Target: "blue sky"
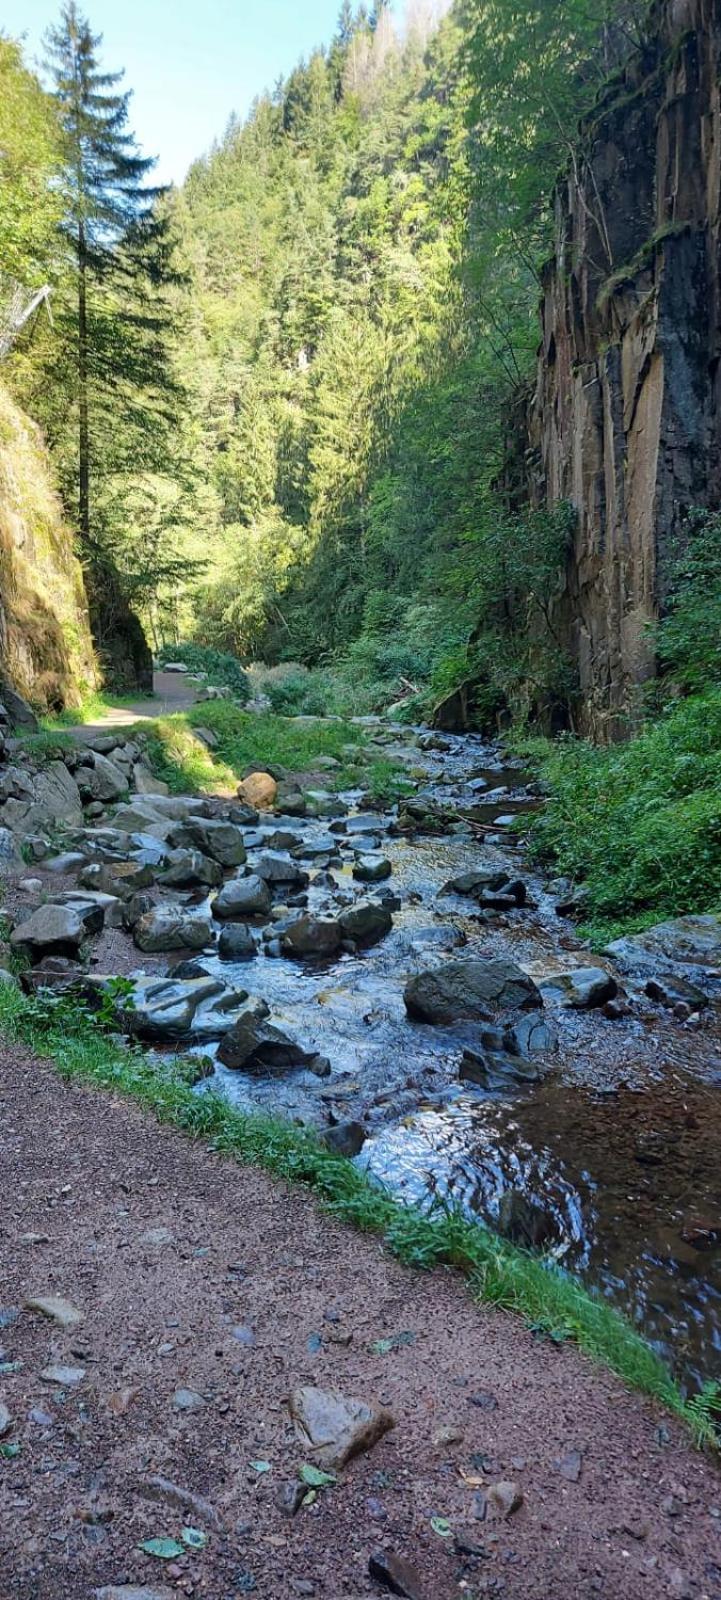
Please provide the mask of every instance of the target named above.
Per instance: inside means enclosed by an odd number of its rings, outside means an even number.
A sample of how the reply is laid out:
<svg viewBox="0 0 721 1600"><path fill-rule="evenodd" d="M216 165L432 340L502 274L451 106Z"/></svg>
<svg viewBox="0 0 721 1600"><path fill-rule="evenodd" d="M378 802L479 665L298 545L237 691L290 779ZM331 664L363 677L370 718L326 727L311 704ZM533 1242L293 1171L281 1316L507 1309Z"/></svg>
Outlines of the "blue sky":
<svg viewBox="0 0 721 1600"><path fill-rule="evenodd" d="M86 0L82 7L95 32L104 34L103 63L110 69L126 68L125 85L134 89L130 120L145 153L159 156L158 176L161 181L181 181L191 161L203 152L223 130L232 111L244 114L256 94L273 83L317 44L328 42L334 31L341 0ZM31 64L39 64L43 34L60 9L52 0L0 0L0 30L14 37L26 36L26 53Z"/></svg>

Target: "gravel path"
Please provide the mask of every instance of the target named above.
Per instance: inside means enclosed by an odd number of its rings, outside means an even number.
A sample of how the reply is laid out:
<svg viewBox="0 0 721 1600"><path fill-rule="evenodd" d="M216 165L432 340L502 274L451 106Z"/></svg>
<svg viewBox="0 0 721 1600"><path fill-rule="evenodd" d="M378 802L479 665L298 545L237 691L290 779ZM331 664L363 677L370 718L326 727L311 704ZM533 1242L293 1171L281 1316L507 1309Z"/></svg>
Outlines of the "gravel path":
<svg viewBox="0 0 721 1600"><path fill-rule="evenodd" d="M79 724L62 731L67 734L71 734L86 743L103 732L115 732L122 728L128 728L138 722L147 721L187 710L197 702L197 689L189 684L184 674L155 671L153 675L153 695L121 707L109 707L97 721L91 724Z"/></svg>
<svg viewBox="0 0 721 1600"><path fill-rule="evenodd" d="M311 1197L208 1153L127 1105L60 1082L51 1068L7 1046L2 1056L0 1178L3 1358L22 1367L0 1375L0 1398L14 1420L3 1441L20 1443L19 1455L0 1461L0 1593L4 1600L85 1600L105 1585L148 1585L142 1594L224 1600L251 1592L263 1600L354 1600L385 1592L368 1577L368 1558L380 1548L405 1556L418 1571L414 1600L500 1595L505 1600L635 1600L641 1597L712 1600L721 1594L720 1491L717 1465L694 1452L680 1428L569 1348L538 1341L514 1317L474 1305L453 1273L412 1274L387 1257L379 1244L323 1218ZM278 1504L279 1492L304 1459L287 1416L286 1396L300 1382L384 1401L395 1415L396 1429L347 1468L337 1484L291 1518ZM518 1484L524 1503L507 1521L477 1520L479 1486L501 1479ZM167 1563L139 1551L141 1540L178 1535L188 1522L209 1534L205 1549ZM64 1295L83 1312L83 1323L67 1334L23 1306L27 1296ZM211 1503L213 1510L181 1505L171 1491L147 1488L156 1474ZM78 1367L85 1375L75 1387L42 1380L49 1362ZM371 1352L372 1342L403 1332L409 1340L384 1354ZM457 1538L442 1537L430 1523L446 1517ZM193 1409L178 1409L174 1395L194 1390Z"/></svg>

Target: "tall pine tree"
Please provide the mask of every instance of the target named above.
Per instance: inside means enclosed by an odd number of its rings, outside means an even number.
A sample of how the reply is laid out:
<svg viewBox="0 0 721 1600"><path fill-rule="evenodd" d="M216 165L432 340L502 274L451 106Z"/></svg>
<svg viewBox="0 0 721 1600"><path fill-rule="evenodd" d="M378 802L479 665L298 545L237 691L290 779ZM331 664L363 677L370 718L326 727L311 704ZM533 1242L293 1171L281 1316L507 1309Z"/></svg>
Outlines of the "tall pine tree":
<svg viewBox="0 0 721 1600"><path fill-rule="evenodd" d="M167 225L157 210L161 191L146 184L155 161L141 156L128 123L130 93L119 89L123 74L103 72L97 57L102 38L95 36L73 0L67 0L58 25L48 35L48 65L51 70L64 141L62 173L63 234L67 242L75 287L75 303L72 311L77 422L77 497L79 534L88 551L96 540L91 504L91 481L100 456L109 398L113 396L112 427L122 432L124 419L135 433L144 395L153 404L172 387L162 338L168 314L162 298L162 286L171 277Z"/></svg>

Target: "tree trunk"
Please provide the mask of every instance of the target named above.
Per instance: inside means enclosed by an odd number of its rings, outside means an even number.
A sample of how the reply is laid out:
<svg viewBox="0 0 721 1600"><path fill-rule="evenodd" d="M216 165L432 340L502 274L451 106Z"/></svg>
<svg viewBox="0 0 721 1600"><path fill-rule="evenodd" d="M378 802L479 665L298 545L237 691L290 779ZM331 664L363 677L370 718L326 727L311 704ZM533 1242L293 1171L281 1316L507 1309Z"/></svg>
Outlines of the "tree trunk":
<svg viewBox="0 0 721 1600"><path fill-rule="evenodd" d="M84 223L80 222L78 237L78 384L79 406L79 465L78 490L79 533L82 544L87 549L90 539L90 452L89 429L87 297L87 255Z"/></svg>

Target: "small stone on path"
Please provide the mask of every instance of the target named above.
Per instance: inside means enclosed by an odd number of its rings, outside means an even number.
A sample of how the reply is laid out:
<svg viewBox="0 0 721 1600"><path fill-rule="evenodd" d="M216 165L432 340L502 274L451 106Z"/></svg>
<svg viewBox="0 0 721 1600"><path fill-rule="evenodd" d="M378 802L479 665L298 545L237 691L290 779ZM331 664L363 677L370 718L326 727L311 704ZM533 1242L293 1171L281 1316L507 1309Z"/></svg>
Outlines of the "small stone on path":
<svg viewBox="0 0 721 1600"><path fill-rule="evenodd" d="M180 1388L175 1391L173 1398L173 1406L176 1411L191 1412L201 1409L206 1403L203 1395L196 1391L186 1388Z"/></svg>
<svg viewBox="0 0 721 1600"><path fill-rule="evenodd" d="M409 1562L392 1554L382 1552L370 1557L368 1568L370 1577L395 1595L405 1597L405 1600L427 1600L427 1595L423 1588L420 1574Z"/></svg>
<svg viewBox="0 0 721 1600"><path fill-rule="evenodd" d="M573 1448L562 1457L555 1460L554 1464L559 1472L567 1481L577 1483L581 1475L583 1460L582 1452Z"/></svg>
<svg viewBox="0 0 721 1600"><path fill-rule="evenodd" d="M488 1508L494 1516L506 1519L519 1509L523 1503L523 1494L518 1485L511 1481L500 1481L489 1486L486 1496Z"/></svg>
<svg viewBox="0 0 721 1600"><path fill-rule="evenodd" d="M83 1313L69 1301L60 1296L52 1295L33 1296L26 1299L25 1304L26 1309L36 1312L54 1322L61 1328L65 1330L70 1330L78 1326L83 1320Z"/></svg>
<svg viewBox="0 0 721 1600"><path fill-rule="evenodd" d="M370 1450L386 1432L395 1426L395 1420L389 1411L379 1406L371 1406L360 1400L347 1397L337 1390L324 1390L310 1386L302 1386L292 1393L290 1407L297 1435L304 1445L324 1467L337 1468L344 1466L355 1455Z"/></svg>
<svg viewBox="0 0 721 1600"><path fill-rule="evenodd" d="M86 1375L85 1368L52 1364L42 1370L40 1374L41 1381L62 1387L67 1388L76 1386L82 1382Z"/></svg>
<svg viewBox="0 0 721 1600"><path fill-rule="evenodd" d="M12 1423L11 1415L6 1405L0 1399L0 1438L4 1437L10 1430Z"/></svg>

